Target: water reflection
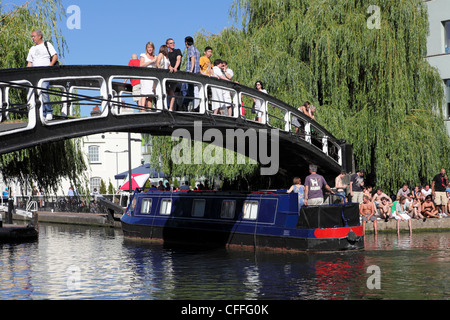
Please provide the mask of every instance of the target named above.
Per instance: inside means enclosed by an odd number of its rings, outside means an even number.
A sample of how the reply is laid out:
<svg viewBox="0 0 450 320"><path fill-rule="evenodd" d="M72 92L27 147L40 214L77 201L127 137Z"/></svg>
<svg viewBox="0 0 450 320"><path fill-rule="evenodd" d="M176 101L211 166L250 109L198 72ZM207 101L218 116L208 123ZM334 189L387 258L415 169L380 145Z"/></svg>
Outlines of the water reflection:
<svg viewBox="0 0 450 320"><path fill-rule="evenodd" d="M382 234L366 237L366 250L357 252L284 254L260 251L215 250L203 251L169 248L156 244L124 240L120 230L52 225L41 225L40 240L32 244L0 245L0 299L140 299L163 300L196 299L227 300L231 299L242 300L268 299L283 300L310 299L448 299L450 284L446 276L449 263L448 233L434 233L406 235ZM366 272L370 266L378 266L381 271L381 288L374 290L368 289L367 282L370 275Z"/></svg>

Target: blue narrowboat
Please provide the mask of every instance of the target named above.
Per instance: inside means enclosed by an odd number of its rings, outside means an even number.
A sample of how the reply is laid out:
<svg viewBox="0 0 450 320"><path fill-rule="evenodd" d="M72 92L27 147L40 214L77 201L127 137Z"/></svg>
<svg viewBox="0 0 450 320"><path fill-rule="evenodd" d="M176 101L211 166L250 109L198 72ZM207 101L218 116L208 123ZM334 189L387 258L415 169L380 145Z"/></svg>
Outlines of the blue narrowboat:
<svg viewBox="0 0 450 320"><path fill-rule="evenodd" d="M356 250L364 248L363 230L359 218L359 205L351 203L316 206L303 206L299 211L297 193L287 194L286 190L251 192L202 191L173 192L151 191L137 189L134 194L128 207L121 219L123 233L126 238L146 239L163 242L165 244L197 245L211 247L225 246L230 247L248 247L260 249L273 249L303 251L325 251Z"/></svg>

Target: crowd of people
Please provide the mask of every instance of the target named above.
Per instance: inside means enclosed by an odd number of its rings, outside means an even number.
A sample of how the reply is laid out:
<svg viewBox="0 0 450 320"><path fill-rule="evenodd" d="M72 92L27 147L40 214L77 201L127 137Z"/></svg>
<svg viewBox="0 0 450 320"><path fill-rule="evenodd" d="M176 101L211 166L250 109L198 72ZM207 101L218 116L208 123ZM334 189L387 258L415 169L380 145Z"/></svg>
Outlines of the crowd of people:
<svg viewBox="0 0 450 320"><path fill-rule="evenodd" d="M186 72L197 74L233 82L234 71L228 65L227 61L216 59L212 62L210 59L212 55L213 49L208 46L204 49L203 55L201 57L199 50L195 47L193 38L189 36L184 39L187 50L186 65ZM159 49L158 55L156 54L154 45L151 41L146 44L145 53L142 53L138 59L138 54L133 54L128 64L129 66L149 68L156 68L165 69L172 73L177 73L180 69L182 58L182 54L181 50L175 48L175 41L171 37ZM198 86L189 83L181 84L174 82L168 82L165 87L169 97L168 104L169 111L182 110L198 110L200 100ZM133 90L133 97L139 106L150 109L152 108L152 101L155 94L155 84L153 80L137 79L130 80ZM214 114L232 115L232 99L229 91L212 88L211 92L212 110ZM178 89L184 98L182 103L177 108L176 95Z"/></svg>
<svg viewBox="0 0 450 320"><path fill-rule="evenodd" d="M409 230L412 233L411 219L418 219L425 222L428 218L434 218L438 219L443 218L450 217L450 182L447 177L445 169L441 169L440 173L433 177L431 186L428 184L423 187L419 185L415 186L411 192L407 183L403 185L396 194L389 196L380 188L373 189L373 187L365 185L364 174L364 170L359 170L350 177L350 182L348 185L343 183L346 173L344 170L335 178L335 186L332 190L322 175L317 174L317 166L311 164L309 168L310 174L306 177L304 186L301 184L301 180L298 176L293 179L293 185L286 191L289 193L293 192L298 194L298 198L299 208L305 205L322 205L324 202L323 188L327 190L332 194L336 195L340 198L339 202L345 202L360 203L360 215L364 231L368 222L373 222L375 235L377 232L377 221L380 220L387 222L392 219L395 219L397 223L397 232L399 232L399 225L402 220L408 222Z"/></svg>
<svg viewBox="0 0 450 320"><path fill-rule="evenodd" d="M165 44L160 46L157 53L154 42L146 42L145 51L139 55L134 52L131 56L127 66L137 67L165 69L172 73L179 72L182 62L182 51L176 48L174 39L168 38ZM194 44L194 40L190 35L184 39L187 50L186 63L186 72L193 73L233 82L234 73L226 61L219 59L211 60L213 50L209 45L205 48L202 56ZM199 86L187 83L180 83L168 81L166 87L168 98L167 104L170 111L197 111L200 103ZM58 55L52 43L43 40L43 35L41 31L37 30L32 32L32 38L35 44L29 51L27 58L27 67L46 66L52 66L58 64ZM156 82L150 79L125 79L124 83L131 81L133 101L144 111L152 110L153 105L156 94ZM211 87L211 107L213 114L233 116L232 99L230 91ZM42 92L43 104L43 115L46 121L53 120L53 112L48 93ZM256 114L255 121L262 122L263 105L261 100L253 98L252 113ZM302 113L314 120L315 106L306 101L299 109ZM297 132L304 132L305 123L293 116L293 125ZM267 94L262 82L258 80L253 87L257 90ZM44 89L48 89L50 83L45 81L42 85ZM245 115L245 108L242 101L242 115ZM183 97L180 103L177 99L179 95Z"/></svg>

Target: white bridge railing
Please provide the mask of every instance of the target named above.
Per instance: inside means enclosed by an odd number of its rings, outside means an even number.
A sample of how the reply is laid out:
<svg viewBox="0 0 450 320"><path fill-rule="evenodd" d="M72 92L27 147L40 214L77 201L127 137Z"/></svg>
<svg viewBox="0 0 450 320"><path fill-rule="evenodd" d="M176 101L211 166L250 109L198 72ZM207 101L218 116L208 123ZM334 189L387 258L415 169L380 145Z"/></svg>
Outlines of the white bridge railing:
<svg viewBox="0 0 450 320"><path fill-rule="evenodd" d="M166 112L206 114L215 117L229 117L262 124L270 128L277 128L283 132L295 134L296 130L294 123L295 117L303 124L298 137L323 152L327 156L342 166L342 150L340 142L329 134L323 127L293 107L275 98L251 88L230 82L180 72L175 74L156 69L119 67L109 67L108 72L95 72L101 67L88 69L89 66L75 68L73 66L61 76L55 76L58 72L42 73L33 79L9 79L0 72L0 137L35 129L36 125L50 126L59 126L64 123L83 121L96 117L104 118L112 115L118 117L126 117L130 115ZM134 78L151 84L154 90L153 94L145 96L133 91L130 82ZM44 118L43 103L48 103L53 109L53 118L50 122ZM148 97L151 102L151 107L139 106L139 100L143 97ZM261 105L259 110L254 109L253 105ZM170 111L171 102L175 107ZM65 66L56 68L65 70Z"/></svg>

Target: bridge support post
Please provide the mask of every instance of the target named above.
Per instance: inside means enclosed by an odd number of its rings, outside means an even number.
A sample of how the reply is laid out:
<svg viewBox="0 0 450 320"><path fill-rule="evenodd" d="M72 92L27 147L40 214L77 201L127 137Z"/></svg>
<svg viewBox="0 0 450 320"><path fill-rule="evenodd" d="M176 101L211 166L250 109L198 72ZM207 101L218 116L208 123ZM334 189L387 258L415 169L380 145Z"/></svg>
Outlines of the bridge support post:
<svg viewBox="0 0 450 320"><path fill-rule="evenodd" d="M32 211L32 219L31 224L34 228L35 230L39 230L39 215L37 209L36 211Z"/></svg>

